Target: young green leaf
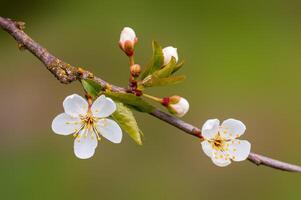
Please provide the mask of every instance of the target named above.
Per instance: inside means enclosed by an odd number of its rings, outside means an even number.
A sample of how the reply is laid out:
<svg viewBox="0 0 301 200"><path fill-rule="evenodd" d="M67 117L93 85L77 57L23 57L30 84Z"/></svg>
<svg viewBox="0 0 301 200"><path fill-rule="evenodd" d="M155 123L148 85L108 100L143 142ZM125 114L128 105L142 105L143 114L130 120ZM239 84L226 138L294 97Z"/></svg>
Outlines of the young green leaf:
<svg viewBox="0 0 301 200"><path fill-rule="evenodd" d="M170 61L167 65L153 73L153 76L157 78L164 78L169 77L177 66L176 64L176 60L173 56Z"/></svg>
<svg viewBox="0 0 301 200"><path fill-rule="evenodd" d="M141 112L151 113L151 112L156 108L144 100L140 97L137 97L136 95L128 93L116 93L109 91L105 91L104 94L114 100L116 100L133 107L137 110Z"/></svg>
<svg viewBox="0 0 301 200"><path fill-rule="evenodd" d="M184 61L182 61L176 65L173 70L171 74L173 74L183 67L184 63Z"/></svg>
<svg viewBox="0 0 301 200"><path fill-rule="evenodd" d="M163 66L164 60L162 49L162 47L155 41L153 41L152 45L153 51L153 55L151 60L150 63L142 74L141 73L140 79L142 80L149 75L153 73L157 70L161 68Z"/></svg>
<svg viewBox="0 0 301 200"><path fill-rule="evenodd" d="M131 110L121 102L115 102L117 107L116 111L112 114L113 119L117 122L124 131L128 133L131 138L139 145L142 145L142 141L141 136L143 135L141 130L139 128L136 120Z"/></svg>
<svg viewBox="0 0 301 200"><path fill-rule="evenodd" d="M101 90L102 89L100 85L91 80L87 79L88 80L81 80L82 85L85 90L89 95L95 99L96 98L97 98Z"/></svg>
<svg viewBox="0 0 301 200"><path fill-rule="evenodd" d="M172 76L164 78L157 78L151 75L144 80L147 80L142 83L144 87L149 87L160 86L164 86L168 85L177 84L185 80L186 78L187 77L183 75L179 76Z"/></svg>

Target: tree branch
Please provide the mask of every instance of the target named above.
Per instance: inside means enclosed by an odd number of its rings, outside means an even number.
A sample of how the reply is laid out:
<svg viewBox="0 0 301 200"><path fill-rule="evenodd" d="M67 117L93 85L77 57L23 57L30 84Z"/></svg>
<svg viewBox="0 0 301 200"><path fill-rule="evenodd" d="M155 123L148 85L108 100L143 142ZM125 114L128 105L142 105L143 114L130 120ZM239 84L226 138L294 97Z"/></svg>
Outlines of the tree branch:
<svg viewBox="0 0 301 200"><path fill-rule="evenodd" d="M86 79L92 79L104 88L109 88L114 92L126 92L126 88L119 87L114 85L112 85L100 78L95 76L90 72L82 69L78 67L73 66L61 60L50 53L43 47L32 39L23 31L25 23L21 22L17 22L7 18L0 17L0 27L10 34L18 43L20 48L24 48L28 50L39 59L54 76L62 83L67 84L77 80ZM150 114L155 117L189 134L198 138L202 139L201 133L200 129L173 116L161 111L157 109ZM294 165L277 160L254 153L251 152L249 155L248 160L257 165L264 165L269 167L286 171L295 172L301 173L301 166Z"/></svg>

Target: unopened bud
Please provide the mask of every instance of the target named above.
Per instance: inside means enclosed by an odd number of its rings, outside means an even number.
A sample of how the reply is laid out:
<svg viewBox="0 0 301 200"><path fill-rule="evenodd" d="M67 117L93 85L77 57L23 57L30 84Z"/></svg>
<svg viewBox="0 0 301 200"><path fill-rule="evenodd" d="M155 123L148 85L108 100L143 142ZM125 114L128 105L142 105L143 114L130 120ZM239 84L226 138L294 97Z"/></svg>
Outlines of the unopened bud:
<svg viewBox="0 0 301 200"><path fill-rule="evenodd" d="M140 65L139 64L135 64L130 67L130 72L133 77L138 77L140 75L141 69Z"/></svg>
<svg viewBox="0 0 301 200"><path fill-rule="evenodd" d="M170 62L172 57L173 57L177 60L175 61L178 62L178 57L177 48L175 48L171 46L167 47L166 47L162 50L164 58L164 65L166 65Z"/></svg>
<svg viewBox="0 0 301 200"><path fill-rule="evenodd" d="M138 39L135 34L134 30L128 27L125 27L122 31L120 36L119 45L122 50L129 56L132 56L134 53L134 45L137 43Z"/></svg>
<svg viewBox="0 0 301 200"><path fill-rule="evenodd" d="M169 112L170 112L175 115L179 117L183 117L188 111L189 109L189 105L188 101L184 98L179 96L170 96L172 97L163 98L162 103L162 104L168 108Z"/></svg>

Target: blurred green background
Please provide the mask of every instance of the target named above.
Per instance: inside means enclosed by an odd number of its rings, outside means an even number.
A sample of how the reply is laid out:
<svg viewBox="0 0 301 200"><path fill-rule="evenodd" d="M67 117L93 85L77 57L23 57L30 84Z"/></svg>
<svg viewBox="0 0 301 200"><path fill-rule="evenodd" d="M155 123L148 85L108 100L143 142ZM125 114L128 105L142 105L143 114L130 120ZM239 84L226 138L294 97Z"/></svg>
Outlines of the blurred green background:
<svg viewBox="0 0 301 200"><path fill-rule="evenodd" d="M176 94L184 96L190 101L191 109L184 119L200 127L209 118L218 118L222 120L232 117L242 120L247 126L247 131L243 138L252 142L252 151L290 162L301 164L300 148L301 136L300 116L301 110L300 76L301 70L301 2L285 0L223 1L202 1L184 0L164 1L160 0L146 1L139 0L133 1L47 1L43 0L19 1L0 0L0 15L27 22L27 33L53 53L69 63L87 68L110 82L120 85L126 85L128 78L127 59L118 47L119 34L124 25L134 28L139 39L137 47L136 61L143 65L149 60L151 53L151 42L154 38L164 46L172 45L178 48L179 56L187 61L181 72L189 77L182 85L150 90L153 94L164 96ZM0 199L155 199L282 199L301 199L301 176L254 165L247 161L233 164L226 168L219 168L213 165L201 150L200 143L197 139L185 134L173 127L149 116L135 113L145 134L144 146L138 147L126 134L121 145L116 145L104 140L100 144L94 157L89 160L79 160L73 154L73 138L58 136L52 133L51 128L52 119L63 111L62 102L67 95L74 93L83 94L79 84L61 85L44 67L36 58L26 51L20 53L15 42L8 34L0 30L0 64L1 74L0 85L1 97L0 128L1 132L0 147Z"/></svg>

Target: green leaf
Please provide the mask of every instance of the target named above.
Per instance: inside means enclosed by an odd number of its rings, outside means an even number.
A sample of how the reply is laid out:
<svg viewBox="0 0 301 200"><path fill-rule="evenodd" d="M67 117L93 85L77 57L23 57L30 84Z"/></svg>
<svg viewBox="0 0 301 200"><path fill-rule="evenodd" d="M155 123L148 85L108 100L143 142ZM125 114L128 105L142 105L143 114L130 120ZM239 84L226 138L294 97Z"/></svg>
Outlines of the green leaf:
<svg viewBox="0 0 301 200"><path fill-rule="evenodd" d="M99 94L102 89L100 85L93 81L89 79L85 79L87 80L81 80L82 85L87 93L95 99L96 98L97 98Z"/></svg>
<svg viewBox="0 0 301 200"><path fill-rule="evenodd" d="M176 63L176 59L173 57L172 57L169 63L161 69L153 73L153 77L154 76L157 78L162 78L169 77L177 66Z"/></svg>
<svg viewBox="0 0 301 200"><path fill-rule="evenodd" d="M131 110L121 102L115 102L117 107L116 111L112 114L113 119L117 122L124 131L128 133L131 138L139 145L142 145L142 141L141 137L143 134L141 130L139 128L136 120Z"/></svg>
<svg viewBox="0 0 301 200"><path fill-rule="evenodd" d="M141 75L140 79L142 80L149 75L153 73L157 70L161 68L164 62L164 59L162 49L160 45L155 41L153 41L152 45L153 51L153 55L151 60L149 64L145 70Z"/></svg>
<svg viewBox="0 0 301 200"><path fill-rule="evenodd" d="M179 76L172 76L165 78L157 78L151 75L145 79L147 81L143 82L143 86L146 87L160 86L164 86L168 85L177 84L185 80L186 78L187 77L183 75Z"/></svg>
<svg viewBox="0 0 301 200"><path fill-rule="evenodd" d="M109 97L115 100L119 101L123 103L131 106L137 110L141 112L151 113L151 112L156 108L144 100L140 97L137 97L136 95L128 93L116 93L109 91L105 91L104 94Z"/></svg>
<svg viewBox="0 0 301 200"><path fill-rule="evenodd" d="M173 70L171 74L173 74L183 67L184 63L184 61L182 61L176 65Z"/></svg>

